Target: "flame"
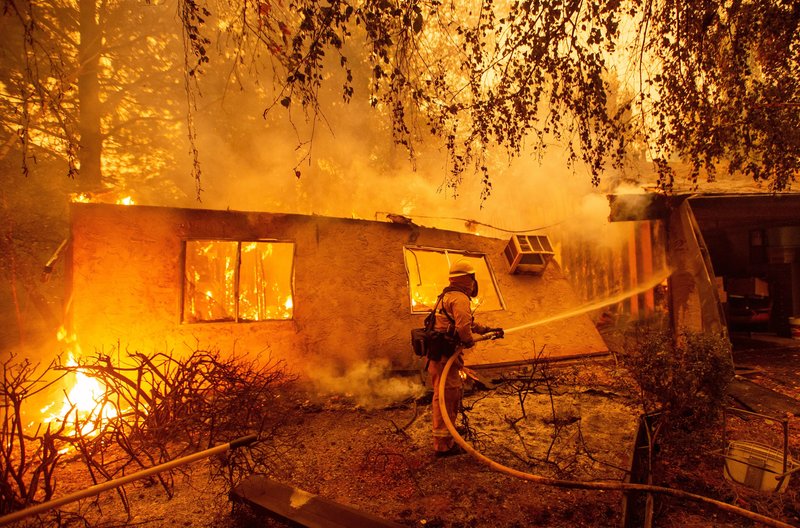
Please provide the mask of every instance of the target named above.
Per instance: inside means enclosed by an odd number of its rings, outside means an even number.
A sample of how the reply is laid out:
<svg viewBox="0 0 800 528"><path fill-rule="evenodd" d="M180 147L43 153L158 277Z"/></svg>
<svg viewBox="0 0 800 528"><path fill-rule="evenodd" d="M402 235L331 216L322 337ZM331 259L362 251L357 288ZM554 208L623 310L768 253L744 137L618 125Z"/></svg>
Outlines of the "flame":
<svg viewBox="0 0 800 528"><path fill-rule="evenodd" d="M112 202L118 205L135 205L135 201L130 195L126 196L115 197L118 193L109 191L110 192L98 193L83 192L70 195L70 200L74 203L108 203Z"/></svg>
<svg viewBox="0 0 800 528"><path fill-rule="evenodd" d="M111 406L105 405L101 407L106 392L105 387L100 381L76 369L74 385L66 392L65 398L59 410L51 413L44 421L46 423L72 420L81 424L79 433L84 436L91 436L98 433L103 421L111 419L117 416L117 411ZM69 359L66 366L77 367L78 363L70 353ZM43 414L47 412L56 402L42 409Z"/></svg>
<svg viewBox="0 0 800 528"><path fill-rule="evenodd" d="M263 241L248 241L198 240L187 241L186 290L189 294L184 297L184 314L187 321L219 320L256 321L292 318L294 303L290 292L291 287L286 278L290 271L293 245Z"/></svg>
<svg viewBox="0 0 800 528"><path fill-rule="evenodd" d="M69 391L61 411L67 412L73 404L78 413L89 413L93 411L102 400L105 393L105 389L102 383L95 378L90 377L79 370L75 370L75 383ZM77 361L70 355L67 366L78 367Z"/></svg>
<svg viewBox="0 0 800 528"><path fill-rule="evenodd" d="M45 417L42 421L46 424L72 421L73 428L66 433L79 433L83 436L92 436L98 433L104 420L115 418L118 414L113 405L102 405L106 398L106 386L100 381L77 368L73 371L75 376L73 385L64 391L65 397L58 410L52 409L60 404L55 401L39 410ZM65 367L80 367L76 357L80 355L80 347L74 335L68 335L66 331L62 326L57 333L59 341L67 341L74 350L69 352ZM74 428L78 423L82 424L79 431Z"/></svg>
<svg viewBox="0 0 800 528"><path fill-rule="evenodd" d="M427 310L432 309L438 297L438 293L433 293L427 295L421 291L417 290L417 291L412 292L412 296L411 300L412 310L415 310L419 308L421 310Z"/></svg>

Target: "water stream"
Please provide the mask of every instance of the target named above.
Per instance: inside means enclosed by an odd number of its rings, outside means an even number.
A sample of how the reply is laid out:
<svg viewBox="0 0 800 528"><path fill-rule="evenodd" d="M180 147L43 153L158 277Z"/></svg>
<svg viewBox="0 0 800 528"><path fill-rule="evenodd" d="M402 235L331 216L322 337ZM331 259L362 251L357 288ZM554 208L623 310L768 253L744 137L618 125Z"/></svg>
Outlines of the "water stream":
<svg viewBox="0 0 800 528"><path fill-rule="evenodd" d="M555 321L569 318L589 312L604 307L618 303L626 299L645 292L658 285L671 275L672 270L666 269L653 275L651 279L644 283L632 289L626 291L598 301L592 301L567 312L562 313L515 327L504 329L504 335L521 330Z"/></svg>

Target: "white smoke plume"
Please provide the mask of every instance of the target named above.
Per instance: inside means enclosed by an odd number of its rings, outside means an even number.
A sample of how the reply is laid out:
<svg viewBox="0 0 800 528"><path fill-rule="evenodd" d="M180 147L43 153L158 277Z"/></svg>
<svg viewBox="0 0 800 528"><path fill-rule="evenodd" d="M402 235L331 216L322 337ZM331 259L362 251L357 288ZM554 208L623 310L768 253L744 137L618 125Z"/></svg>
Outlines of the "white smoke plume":
<svg viewBox="0 0 800 528"><path fill-rule="evenodd" d="M385 359L374 359L351 364L346 372L336 372L332 369L321 367L311 374L311 382L314 389L320 397L326 398L334 396L340 396L351 400L359 406L367 408L379 408L422 396L426 390L418 380L412 378L393 376L390 368L389 361Z"/></svg>

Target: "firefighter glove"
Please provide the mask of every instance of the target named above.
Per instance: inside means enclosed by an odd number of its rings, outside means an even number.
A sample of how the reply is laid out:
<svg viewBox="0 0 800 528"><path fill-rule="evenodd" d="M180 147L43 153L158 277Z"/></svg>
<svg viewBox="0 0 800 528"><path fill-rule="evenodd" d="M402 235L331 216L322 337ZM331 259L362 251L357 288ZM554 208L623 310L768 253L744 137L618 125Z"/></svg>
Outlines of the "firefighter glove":
<svg viewBox="0 0 800 528"><path fill-rule="evenodd" d="M500 339L504 337L504 330L501 328L494 328L489 331L495 335L491 338L494 340L495 339Z"/></svg>

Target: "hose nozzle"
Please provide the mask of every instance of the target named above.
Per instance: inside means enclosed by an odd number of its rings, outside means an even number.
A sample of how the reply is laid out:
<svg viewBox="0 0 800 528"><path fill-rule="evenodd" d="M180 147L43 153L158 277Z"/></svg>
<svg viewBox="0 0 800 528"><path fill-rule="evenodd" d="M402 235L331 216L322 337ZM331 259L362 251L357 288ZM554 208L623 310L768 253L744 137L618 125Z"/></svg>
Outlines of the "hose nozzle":
<svg viewBox="0 0 800 528"><path fill-rule="evenodd" d="M481 335L475 339L476 343L478 341L493 340L500 339L504 337L504 331L500 328L496 328L498 329L493 329Z"/></svg>

